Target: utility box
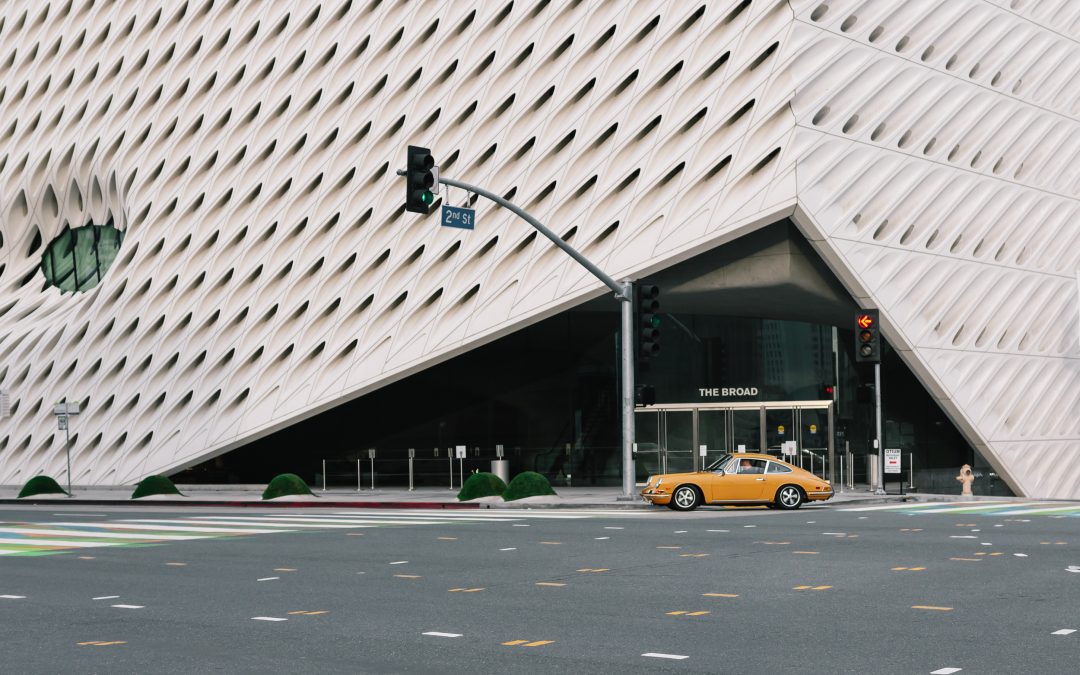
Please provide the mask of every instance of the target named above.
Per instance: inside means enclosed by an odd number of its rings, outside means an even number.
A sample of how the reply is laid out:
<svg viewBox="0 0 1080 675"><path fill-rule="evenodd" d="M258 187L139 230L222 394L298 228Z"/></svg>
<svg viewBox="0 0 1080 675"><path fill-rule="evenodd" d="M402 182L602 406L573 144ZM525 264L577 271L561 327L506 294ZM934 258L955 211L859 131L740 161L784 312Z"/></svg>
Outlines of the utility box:
<svg viewBox="0 0 1080 675"><path fill-rule="evenodd" d="M502 459L491 460L491 472L508 484L510 482L509 471L509 464L508 460Z"/></svg>

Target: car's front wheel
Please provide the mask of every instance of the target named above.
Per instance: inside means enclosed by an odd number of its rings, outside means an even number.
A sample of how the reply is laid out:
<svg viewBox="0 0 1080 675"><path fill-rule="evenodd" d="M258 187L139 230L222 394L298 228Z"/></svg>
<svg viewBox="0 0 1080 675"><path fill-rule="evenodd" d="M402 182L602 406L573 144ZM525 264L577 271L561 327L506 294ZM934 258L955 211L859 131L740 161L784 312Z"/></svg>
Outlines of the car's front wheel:
<svg viewBox="0 0 1080 675"><path fill-rule="evenodd" d="M780 509L791 510L798 509L804 501L803 493L797 486L791 485L785 485L778 490L775 501L775 505Z"/></svg>
<svg viewBox="0 0 1080 675"><path fill-rule="evenodd" d="M698 492L693 486L686 485L678 487L673 493L669 504L670 508L679 511L690 511L697 508L700 504L701 500Z"/></svg>

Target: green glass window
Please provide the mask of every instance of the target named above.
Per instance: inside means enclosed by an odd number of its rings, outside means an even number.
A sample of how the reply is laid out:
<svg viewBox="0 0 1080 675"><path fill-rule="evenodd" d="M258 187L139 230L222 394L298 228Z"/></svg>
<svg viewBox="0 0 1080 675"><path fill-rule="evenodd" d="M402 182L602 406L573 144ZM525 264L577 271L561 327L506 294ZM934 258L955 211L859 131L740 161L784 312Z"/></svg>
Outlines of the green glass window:
<svg viewBox="0 0 1080 675"><path fill-rule="evenodd" d="M98 285L118 255L123 238L123 232L115 228L111 221L103 226L91 224L73 229L65 228L45 249L42 256L41 269L48 283L64 292L84 292Z"/></svg>

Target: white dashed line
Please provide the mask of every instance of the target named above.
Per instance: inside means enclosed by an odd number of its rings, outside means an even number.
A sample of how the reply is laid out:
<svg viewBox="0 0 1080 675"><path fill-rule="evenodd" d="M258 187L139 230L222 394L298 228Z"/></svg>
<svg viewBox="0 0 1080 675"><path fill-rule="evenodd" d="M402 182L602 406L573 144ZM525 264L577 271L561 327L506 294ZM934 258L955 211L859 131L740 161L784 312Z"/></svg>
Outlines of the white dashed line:
<svg viewBox="0 0 1080 675"><path fill-rule="evenodd" d="M1023 553L1014 553L1013 555L1016 557L1020 557L1025 558L1023 557L1028 557L1028 555Z"/></svg>
<svg viewBox="0 0 1080 675"><path fill-rule="evenodd" d="M0 595L0 599L25 599L26 597L27 596L15 595Z"/></svg>
<svg viewBox="0 0 1080 675"><path fill-rule="evenodd" d="M642 654L641 656L645 657L678 660L683 660L689 658L685 655L680 655L661 653L653 653L651 652Z"/></svg>
<svg viewBox="0 0 1080 675"><path fill-rule="evenodd" d="M758 526L754 525L745 525L742 527L747 528L754 528Z"/></svg>
<svg viewBox="0 0 1080 675"><path fill-rule="evenodd" d="M973 535L950 535L949 538L958 539L976 539L977 537Z"/></svg>
<svg viewBox="0 0 1080 675"><path fill-rule="evenodd" d="M1061 629L1050 633L1053 635L1068 635L1076 632L1076 629Z"/></svg>
<svg viewBox="0 0 1080 675"><path fill-rule="evenodd" d="M455 638L462 637L462 634L451 633L432 631L428 632L424 632L423 635L438 637L451 638Z"/></svg>
<svg viewBox="0 0 1080 675"><path fill-rule="evenodd" d="M266 621L276 622L287 621L287 618L278 617L260 616L250 618L253 620Z"/></svg>
<svg viewBox="0 0 1080 675"><path fill-rule="evenodd" d="M94 601L101 600L116 599L120 597L121 596L115 595L111 595L109 596L101 596L92 598Z"/></svg>
<svg viewBox="0 0 1080 675"><path fill-rule="evenodd" d="M599 537L593 538L596 540L608 540L611 538L606 536L605 536L603 537Z"/></svg>
<svg viewBox="0 0 1080 675"><path fill-rule="evenodd" d="M145 607L143 606L123 604L115 604L110 606L114 608L129 609L141 609Z"/></svg>
<svg viewBox="0 0 1080 675"><path fill-rule="evenodd" d="M402 561L397 561L391 562L388 564L393 565L406 564L410 561L404 560Z"/></svg>
<svg viewBox="0 0 1080 675"><path fill-rule="evenodd" d="M273 576L275 577L270 577L260 578L256 580L259 582L274 580L278 580L281 578L279 577Z"/></svg>
<svg viewBox="0 0 1080 675"><path fill-rule="evenodd" d="M509 548L504 548L498 549L501 551L513 551L517 550L517 548L511 547Z"/></svg>
<svg viewBox="0 0 1080 675"><path fill-rule="evenodd" d="M729 533L730 531L731 530L723 529L710 529L706 531L712 533Z"/></svg>
<svg viewBox="0 0 1080 675"><path fill-rule="evenodd" d="M531 525L527 524L514 524L511 526L516 527L528 527Z"/></svg>
<svg viewBox="0 0 1080 675"><path fill-rule="evenodd" d="M622 530L625 528L623 527L610 526L606 526L602 529L609 530Z"/></svg>
<svg viewBox="0 0 1080 675"><path fill-rule="evenodd" d="M1065 569L1065 571L1073 573L1080 573L1080 566L1070 566ZM0 596L1 597L7 597L5 596Z"/></svg>
<svg viewBox="0 0 1080 675"><path fill-rule="evenodd" d="M932 671L930 675L952 675L953 673L960 672L963 668L950 667L947 667Z"/></svg>
<svg viewBox="0 0 1080 675"><path fill-rule="evenodd" d="M673 533L678 534L687 533L687 531L686 530L682 530L680 531L676 531Z"/></svg>

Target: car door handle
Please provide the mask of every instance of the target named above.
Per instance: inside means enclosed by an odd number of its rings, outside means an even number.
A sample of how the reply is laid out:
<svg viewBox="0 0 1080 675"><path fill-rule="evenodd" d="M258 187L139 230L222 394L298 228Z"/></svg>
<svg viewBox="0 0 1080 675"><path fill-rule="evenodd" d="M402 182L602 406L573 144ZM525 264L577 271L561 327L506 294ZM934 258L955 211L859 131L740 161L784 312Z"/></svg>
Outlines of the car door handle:
<svg viewBox="0 0 1080 675"><path fill-rule="evenodd" d="M763 478L756 478L756 481L762 481L762 482L766 480Z"/></svg>

